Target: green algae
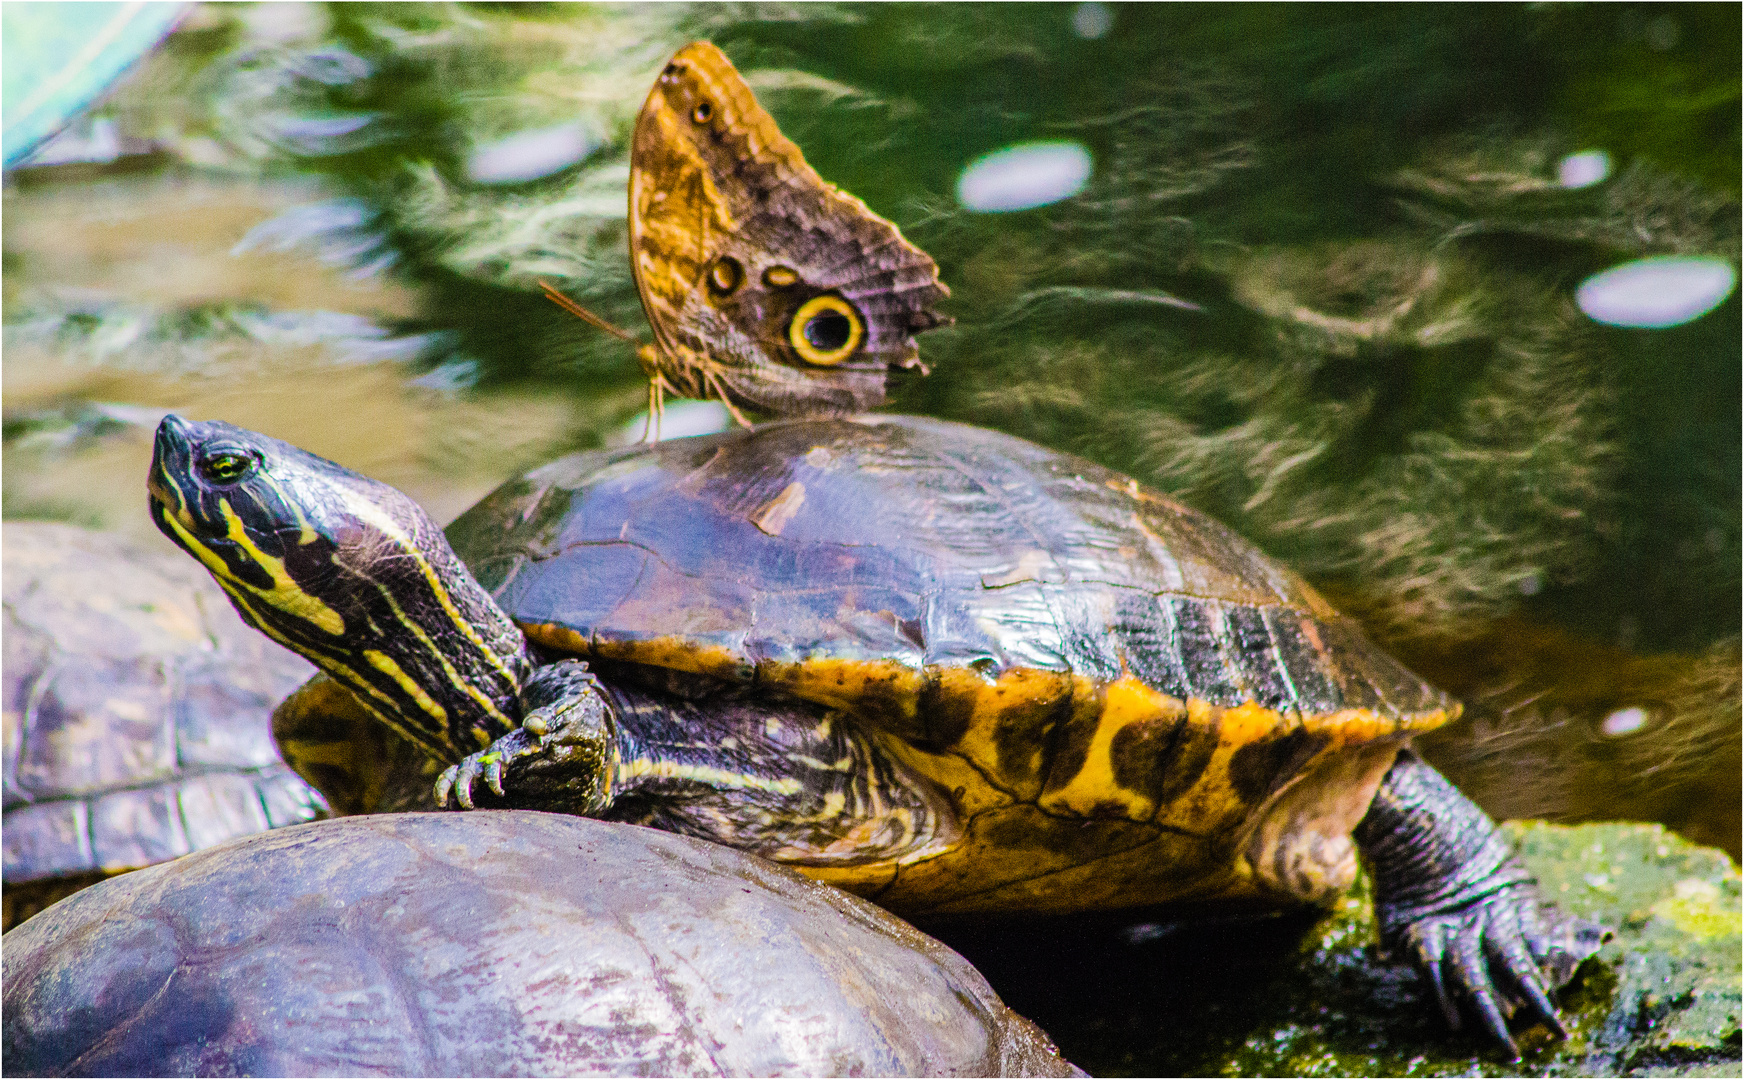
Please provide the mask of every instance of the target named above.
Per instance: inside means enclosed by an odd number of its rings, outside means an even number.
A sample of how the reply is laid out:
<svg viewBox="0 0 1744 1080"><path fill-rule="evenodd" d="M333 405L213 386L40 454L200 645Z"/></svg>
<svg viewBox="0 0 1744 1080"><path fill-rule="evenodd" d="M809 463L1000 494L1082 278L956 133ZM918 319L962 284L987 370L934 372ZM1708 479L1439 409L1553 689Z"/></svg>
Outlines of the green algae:
<svg viewBox="0 0 1744 1080"><path fill-rule="evenodd" d="M1074 1062L1096 1075L1508 1076L1738 1075L1740 1067L1740 874L1725 853L1694 845L1655 825L1596 824L1573 827L1533 823L1506 826L1546 895L1567 911L1597 921L1614 935L1558 995L1569 1039L1558 1042L1541 1025L1516 1030L1524 1060L1507 1062L1479 1031L1450 1032L1414 970L1378 957L1367 885L1359 885L1330 916L1310 926L1288 918L1125 927L1097 940L1083 932L1075 949L1043 949L1042 959L1017 966L1011 941L952 940L986 971L1006 1001L1041 1024ZM1049 969L1057 982L1040 989Z"/></svg>
<svg viewBox="0 0 1744 1080"><path fill-rule="evenodd" d="M1740 1052L1740 876L1725 853L1693 846L1658 826L1617 824L1564 827L1533 823L1508 826L1546 895L1568 911L1612 928L1613 937L1560 996L1569 1038L1558 1042L1541 1026L1521 1033L1523 1060L1518 1064L1433 1031L1437 1024L1421 994L1388 996L1398 983L1374 962L1368 897L1354 894L1308 938L1287 968L1278 1001L1290 1003L1292 1015L1271 1029L1252 1032L1228 1053L1205 1056L1206 1071L1224 1075L1698 1075L1737 1075ZM1428 1017L1425 1045L1378 1035L1377 1028L1403 1006ZM1367 1010L1361 994L1372 985L1381 1008Z"/></svg>

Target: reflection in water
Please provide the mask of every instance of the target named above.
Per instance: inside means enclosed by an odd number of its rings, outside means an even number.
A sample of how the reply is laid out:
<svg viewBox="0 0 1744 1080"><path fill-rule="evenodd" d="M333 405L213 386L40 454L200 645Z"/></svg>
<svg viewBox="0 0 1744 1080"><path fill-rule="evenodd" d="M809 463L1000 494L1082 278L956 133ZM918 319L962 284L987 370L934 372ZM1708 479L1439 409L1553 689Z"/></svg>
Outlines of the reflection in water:
<svg viewBox="0 0 1744 1080"><path fill-rule="evenodd" d="M346 269L351 279L368 278L394 265L399 257L376 227L377 212L367 203L357 198L336 198L295 206L250 229L230 251L233 256L256 250L275 252L303 251L312 254L326 266Z"/></svg>
<svg viewBox="0 0 1744 1080"><path fill-rule="evenodd" d="M379 114L367 112L342 112L318 113L306 111L280 111L260 117L264 134L277 145L291 153L312 157L346 154L367 148L386 138L386 134L377 124Z"/></svg>
<svg viewBox="0 0 1744 1080"><path fill-rule="evenodd" d="M1613 711L1605 717L1601 724L1601 730L1606 736L1618 737L1636 732L1646 725L1648 717L1646 711L1639 707L1632 706Z"/></svg>
<svg viewBox="0 0 1744 1080"><path fill-rule="evenodd" d="M510 475L589 441L584 434L626 414L646 396L639 385L625 396L586 401L534 389L500 389L488 396L455 392L459 380L417 379L413 359L446 342L446 328L407 333L413 303L404 286L382 274L355 278L344 269L350 259L367 265L389 253L365 204L348 199L310 200L320 190L302 182L165 176L7 191L6 274L4 511L7 517L50 517L128 533L150 546L165 543L144 511L141 491L156 422L168 411L260 429L404 488L439 520L450 519ZM454 356L439 371L456 374L466 361Z"/></svg>
<svg viewBox="0 0 1744 1080"><path fill-rule="evenodd" d="M108 86L110 81L160 40L191 5L179 3L149 4L60 4L6 5L0 18L7 46L4 69L4 131L0 143L7 169L12 167Z"/></svg>
<svg viewBox="0 0 1744 1080"><path fill-rule="evenodd" d="M1105 4L1092 0L1077 5L1073 12L1072 21L1073 30L1081 38L1092 40L1105 36L1112 27L1113 11Z"/></svg>
<svg viewBox="0 0 1744 1080"><path fill-rule="evenodd" d="M1711 257L1656 256L1632 261L1590 276L1577 290L1576 301L1581 310L1594 320L1611 325L1644 328L1667 328L1690 322L1712 311L1730 296L1736 283L1736 273L1727 261Z"/></svg>
<svg viewBox="0 0 1744 1080"><path fill-rule="evenodd" d="M601 144L581 125L574 122L521 132L478 146L468 157L466 167L468 178L478 183L497 184L525 182L547 176L579 162Z"/></svg>
<svg viewBox="0 0 1744 1080"><path fill-rule="evenodd" d="M1602 150L1589 150L1568 155L1558 163L1558 183L1564 188L1577 189L1591 186L1604 180L1610 175L1612 166L1609 154Z"/></svg>
<svg viewBox="0 0 1744 1080"><path fill-rule="evenodd" d="M1044 206L1076 195L1086 186L1092 171L1092 159L1089 151L1081 144L1069 141L1021 143L975 159L964 171L958 181L957 196L962 205L971 210L985 212L1014 211Z"/></svg>
<svg viewBox="0 0 1744 1080"><path fill-rule="evenodd" d="M108 163L120 158L128 149L114 120L105 116L69 125L42 145L29 159L29 164L33 167L80 163ZM139 148L133 152L142 152L151 145L143 140L136 140Z"/></svg>

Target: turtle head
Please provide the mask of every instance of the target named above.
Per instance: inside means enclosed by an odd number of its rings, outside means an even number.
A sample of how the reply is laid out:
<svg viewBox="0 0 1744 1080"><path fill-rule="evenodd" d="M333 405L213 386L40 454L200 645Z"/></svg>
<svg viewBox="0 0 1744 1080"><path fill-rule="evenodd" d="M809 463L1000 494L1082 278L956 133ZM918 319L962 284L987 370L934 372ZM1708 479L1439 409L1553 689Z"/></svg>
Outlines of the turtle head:
<svg viewBox="0 0 1744 1080"><path fill-rule="evenodd" d="M304 549L314 547L324 556L341 547L356 548L374 533L385 539L388 525L401 534L415 534L428 524L421 510L399 491L271 437L221 422L192 422L171 414L158 427L148 487L152 517L164 533L223 579L273 588L277 564L306 562ZM297 617L330 622L314 604L291 604Z"/></svg>
<svg viewBox="0 0 1744 1080"><path fill-rule="evenodd" d="M455 760L513 728L519 682L528 664L525 638L461 563L435 525L409 495L276 439L220 422L192 422L170 414L158 428L148 484L151 515L161 531L208 569L248 623L307 658L350 689L371 712L436 756Z"/></svg>

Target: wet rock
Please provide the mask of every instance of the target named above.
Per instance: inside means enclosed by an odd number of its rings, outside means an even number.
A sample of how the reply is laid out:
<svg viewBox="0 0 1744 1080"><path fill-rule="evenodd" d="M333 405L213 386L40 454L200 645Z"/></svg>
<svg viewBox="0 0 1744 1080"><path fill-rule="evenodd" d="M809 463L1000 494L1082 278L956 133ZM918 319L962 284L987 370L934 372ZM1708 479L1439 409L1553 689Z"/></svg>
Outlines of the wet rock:
<svg viewBox="0 0 1744 1080"><path fill-rule="evenodd" d="M1517 1031L1524 1059L1509 1063L1475 1031L1448 1032L1429 993L1412 969L1377 957L1369 896L1360 888L1318 925L1297 917L1182 923L1112 923L1080 928L1020 957L1008 940L945 933L946 939L976 962L1009 1004L1050 1031L1065 1055L1096 1075L1358 1075L1739 1076L1740 1067L1740 874L1724 852L1693 845L1657 825L1599 824L1568 827L1534 823L1507 826L1546 894L1567 910L1605 924L1615 935L1559 995L1570 1038L1558 1043L1541 1026Z"/></svg>

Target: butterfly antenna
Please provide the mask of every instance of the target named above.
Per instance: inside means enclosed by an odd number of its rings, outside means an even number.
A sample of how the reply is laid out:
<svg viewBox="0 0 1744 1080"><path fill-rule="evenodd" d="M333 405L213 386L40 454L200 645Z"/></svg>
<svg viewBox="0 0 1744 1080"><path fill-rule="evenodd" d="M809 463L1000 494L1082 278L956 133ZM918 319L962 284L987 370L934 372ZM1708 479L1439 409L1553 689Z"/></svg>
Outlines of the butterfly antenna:
<svg viewBox="0 0 1744 1080"><path fill-rule="evenodd" d="M562 293L548 281L540 279L539 284L547 298L567 312L601 330L633 345L641 345L635 336L592 312ZM656 372L650 376L648 421L645 425L643 441L659 443L660 420L663 413L665 380Z"/></svg>
<svg viewBox="0 0 1744 1080"><path fill-rule="evenodd" d="M591 325L620 339L633 344L637 344L637 338L631 333L620 328L585 308L562 293L548 281L541 279L539 283L547 298L569 313L581 319Z"/></svg>

